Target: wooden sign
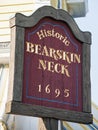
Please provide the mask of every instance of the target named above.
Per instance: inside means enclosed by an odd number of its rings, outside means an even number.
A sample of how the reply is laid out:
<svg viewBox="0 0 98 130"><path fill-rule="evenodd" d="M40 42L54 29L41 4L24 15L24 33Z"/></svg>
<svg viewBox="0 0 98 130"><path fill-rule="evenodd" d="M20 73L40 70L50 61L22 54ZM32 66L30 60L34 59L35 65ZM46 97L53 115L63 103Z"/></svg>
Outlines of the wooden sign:
<svg viewBox="0 0 98 130"><path fill-rule="evenodd" d="M86 32L81 32L73 19L68 13L62 10L57 10L52 7L45 6L39 9L31 16L27 17L21 14L17 14L11 21L12 38L11 45L12 49L11 52L10 75L10 90L9 99L7 103L6 112L9 113L19 114L26 115L42 117L49 117L64 120L85 123L91 123L92 121L91 107L90 86L90 46L91 42L90 37L90 33Z"/></svg>
<svg viewBox="0 0 98 130"><path fill-rule="evenodd" d="M31 28L26 28L25 31L24 53L24 57L23 84L23 103L34 104L49 107L58 108L81 111L82 109L82 80L81 82L82 76L82 46L81 42L75 39L68 26L64 23L47 17L40 20L38 24Z"/></svg>

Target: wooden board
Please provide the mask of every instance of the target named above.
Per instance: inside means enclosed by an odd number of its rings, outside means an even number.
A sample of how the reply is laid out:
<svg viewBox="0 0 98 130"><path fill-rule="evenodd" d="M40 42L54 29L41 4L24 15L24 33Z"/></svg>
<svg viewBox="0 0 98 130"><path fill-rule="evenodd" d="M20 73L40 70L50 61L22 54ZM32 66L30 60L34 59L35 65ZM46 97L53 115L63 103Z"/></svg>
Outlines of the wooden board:
<svg viewBox="0 0 98 130"><path fill-rule="evenodd" d="M29 17L25 16L21 14L16 14L14 18L12 18L10 22L12 38L11 45L11 55L10 70L9 89L9 93L7 105L6 110L7 113L12 113L26 115L42 117L49 117L64 120L83 123L92 123L91 104L91 96L90 73L90 56L91 34L88 32L81 32L74 20L68 13L63 10L57 10L52 7L48 6L43 6L45 7L40 8L34 13Z"/></svg>

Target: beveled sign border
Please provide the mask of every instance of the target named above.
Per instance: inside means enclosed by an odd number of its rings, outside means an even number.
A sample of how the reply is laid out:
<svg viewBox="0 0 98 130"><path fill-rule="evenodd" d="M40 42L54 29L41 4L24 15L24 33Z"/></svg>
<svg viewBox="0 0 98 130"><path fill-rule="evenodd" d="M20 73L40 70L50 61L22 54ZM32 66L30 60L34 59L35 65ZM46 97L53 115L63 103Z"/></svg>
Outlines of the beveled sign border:
<svg viewBox="0 0 98 130"><path fill-rule="evenodd" d="M6 113L18 114L23 115L35 116L40 117L47 117L54 118L62 120L77 122L82 123L92 123L93 117L92 119L91 108L91 92L90 73L90 52L91 38L91 34L88 32L81 32L74 20L68 13L63 10L59 9L56 9L50 6L45 6L40 8L37 11L30 16L28 17L23 15L19 13L16 14L15 17L10 20L11 34L11 48L10 67L9 85L8 100L6 106ZM82 51L83 56L81 57L83 57L82 61L83 61L82 67L83 75L82 79L83 89L83 111L81 112L72 111L59 109L50 108L42 106L32 105L22 103L22 96L23 76L23 70L24 50L24 32L26 27L32 27L37 24L39 20L40 20L45 17L50 17L56 19L56 20L60 20L67 23L70 28L76 39L82 42L82 47L83 53Z"/></svg>

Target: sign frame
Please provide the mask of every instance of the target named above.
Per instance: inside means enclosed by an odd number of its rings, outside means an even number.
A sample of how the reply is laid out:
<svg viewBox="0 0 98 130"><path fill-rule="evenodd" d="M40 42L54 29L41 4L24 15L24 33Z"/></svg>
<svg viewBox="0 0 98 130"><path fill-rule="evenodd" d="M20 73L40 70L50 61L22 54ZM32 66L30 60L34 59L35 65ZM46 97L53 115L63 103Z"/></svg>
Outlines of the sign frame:
<svg viewBox="0 0 98 130"><path fill-rule="evenodd" d="M9 85L8 100L6 106L6 113L25 115L31 116L42 117L55 118L57 119L69 121L83 123L92 123L93 117L91 113L91 92L90 73L90 54L91 38L91 34L88 32L84 32L80 31L80 30L72 17L65 11L60 9L56 9L50 6L45 6L40 8L36 11L32 15L28 17L23 15L23 14L18 13L10 20L11 34L11 48L10 67ZM77 39L81 42L83 43L82 48L83 52L82 53L82 62L83 60L82 67L82 71L83 78L82 76L83 92L83 111L81 112L58 109L59 108L51 108L42 106L26 104L22 103L22 96L23 76L23 72L24 52L24 45L23 47L24 41L24 32L26 27L32 27L37 24L39 20L40 20L45 17L50 17L56 20L60 20L67 23L75 37Z"/></svg>

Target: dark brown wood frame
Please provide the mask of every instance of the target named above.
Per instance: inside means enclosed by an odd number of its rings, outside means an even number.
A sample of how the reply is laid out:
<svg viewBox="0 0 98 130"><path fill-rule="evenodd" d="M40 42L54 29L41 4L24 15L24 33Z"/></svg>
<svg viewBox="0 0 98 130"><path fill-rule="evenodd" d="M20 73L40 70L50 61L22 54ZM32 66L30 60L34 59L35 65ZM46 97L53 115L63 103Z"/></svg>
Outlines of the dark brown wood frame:
<svg viewBox="0 0 98 130"><path fill-rule="evenodd" d="M11 49L10 72L9 85L9 89L8 100L6 106L6 113L18 114L23 115L33 116L40 117L45 117L54 118L56 119L70 121L82 123L92 123L91 104L91 92L90 73L90 52L91 38L91 34L88 32L84 32L80 31L80 30L72 17L65 11L60 9L56 9L50 6L46 6L39 8L37 11L30 16L28 17L23 15L19 13L16 14L15 17L10 20L11 34ZM24 39L24 31L25 27L32 27L41 19L45 17L49 17L66 22L72 31L72 32L76 38L77 39L83 43L83 53L82 51L83 57L83 63L82 67L83 71L83 111L81 112L71 111L67 110L57 109L40 106L30 105L24 104L20 101L22 101L22 96L23 76L23 69L24 45L23 47Z"/></svg>

